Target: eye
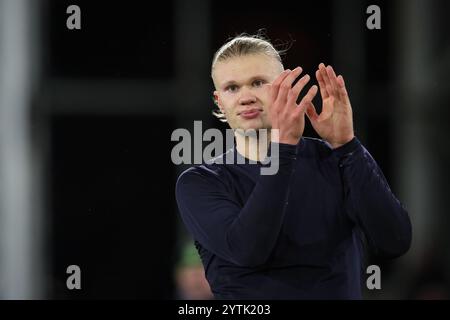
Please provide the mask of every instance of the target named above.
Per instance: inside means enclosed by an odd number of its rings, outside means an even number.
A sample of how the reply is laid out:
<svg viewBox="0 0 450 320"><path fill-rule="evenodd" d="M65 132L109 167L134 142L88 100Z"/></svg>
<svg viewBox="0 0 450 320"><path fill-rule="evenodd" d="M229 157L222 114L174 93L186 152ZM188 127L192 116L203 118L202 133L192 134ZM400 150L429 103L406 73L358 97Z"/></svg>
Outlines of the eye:
<svg viewBox="0 0 450 320"><path fill-rule="evenodd" d="M264 83L265 85L265 81L260 79L257 80L256 79L253 83L253 86L257 87L261 87Z"/></svg>
<svg viewBox="0 0 450 320"><path fill-rule="evenodd" d="M229 86L225 88L225 91L231 92L232 93L237 91L238 90L238 86L236 85L229 85Z"/></svg>

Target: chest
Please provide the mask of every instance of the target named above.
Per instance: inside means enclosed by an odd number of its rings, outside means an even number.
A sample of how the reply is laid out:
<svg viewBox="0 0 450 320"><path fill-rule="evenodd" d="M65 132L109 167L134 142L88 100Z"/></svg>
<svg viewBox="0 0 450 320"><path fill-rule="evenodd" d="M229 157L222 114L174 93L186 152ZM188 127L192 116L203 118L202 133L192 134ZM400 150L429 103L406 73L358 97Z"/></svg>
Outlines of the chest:
<svg viewBox="0 0 450 320"><path fill-rule="evenodd" d="M310 160L302 159L296 162L295 170L290 181L285 182L289 183L288 194L288 204L286 208L284 221L281 232L295 242L301 244L309 244L329 238L347 223L345 217L344 198L342 182L338 166L326 161ZM250 196L260 177L258 168L254 170L243 170L234 174L231 192L236 201L243 207Z"/></svg>

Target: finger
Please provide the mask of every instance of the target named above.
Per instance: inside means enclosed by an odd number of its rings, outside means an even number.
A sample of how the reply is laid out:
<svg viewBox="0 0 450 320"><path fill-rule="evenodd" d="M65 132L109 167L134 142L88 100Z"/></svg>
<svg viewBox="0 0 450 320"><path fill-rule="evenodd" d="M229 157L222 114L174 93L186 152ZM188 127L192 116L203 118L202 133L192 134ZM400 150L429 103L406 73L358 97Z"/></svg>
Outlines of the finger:
<svg viewBox="0 0 450 320"><path fill-rule="evenodd" d="M331 74L328 69L330 68L330 66L326 66L322 71L323 72L323 76L325 79L327 90L330 96L331 95L336 96L336 88L332 79Z"/></svg>
<svg viewBox="0 0 450 320"><path fill-rule="evenodd" d="M306 95L304 96L299 105L300 106L305 105L309 103L313 100L316 95L318 91L318 87L315 85L313 85L308 91Z"/></svg>
<svg viewBox="0 0 450 320"><path fill-rule="evenodd" d="M304 113L309 104L311 104L313 99L316 95L318 91L318 87L315 85L313 85L308 91L299 104L296 110L299 110L296 112Z"/></svg>
<svg viewBox="0 0 450 320"><path fill-rule="evenodd" d="M318 122L321 122L328 119L332 116L334 109L334 103L328 103L326 104L322 104L322 110L318 118L317 119Z"/></svg>
<svg viewBox="0 0 450 320"><path fill-rule="evenodd" d="M320 70L317 70L316 73L316 78L319 84L320 91L322 99L324 99L328 97L329 95L327 90L326 89L326 85L321 75L321 74Z"/></svg>
<svg viewBox="0 0 450 320"><path fill-rule="evenodd" d="M343 103L350 104L348 93L345 86L345 82L341 74L337 78L338 89L340 98L340 99L345 102Z"/></svg>
<svg viewBox="0 0 450 320"><path fill-rule="evenodd" d="M322 62L320 65L319 63L319 68L321 75L322 78L325 84L325 87L329 95L331 95L333 94L333 90L332 85L327 72L326 69L325 65Z"/></svg>
<svg viewBox="0 0 450 320"><path fill-rule="evenodd" d="M271 85L270 94L271 100L274 101L276 100L278 93L280 84L282 83L284 79L288 76L291 71L290 69L286 69L275 79Z"/></svg>
<svg viewBox="0 0 450 320"><path fill-rule="evenodd" d="M333 91L334 94L338 96L339 94L338 89L337 78L335 73L332 67L332 66L328 65L326 69L328 77L329 77L330 81Z"/></svg>
<svg viewBox="0 0 450 320"><path fill-rule="evenodd" d="M286 77L284 79L282 83L280 84L278 94L276 100L282 104L284 104L287 100L287 96L289 92L290 92L292 88L292 84L302 71L302 67L297 67Z"/></svg>
<svg viewBox="0 0 450 320"><path fill-rule="evenodd" d="M321 76L326 86L331 86L330 80L329 80L325 65L322 63L320 63L319 66L319 70L321 74Z"/></svg>
<svg viewBox="0 0 450 320"><path fill-rule="evenodd" d="M310 120L313 124L317 121L318 115L315 108L314 104L311 101L306 107L306 114Z"/></svg>
<svg viewBox="0 0 450 320"><path fill-rule="evenodd" d="M279 91L279 87L283 80L289 75L291 71L290 69L286 69L276 78L271 85L270 94L273 102L277 97L278 91Z"/></svg>
<svg viewBox="0 0 450 320"><path fill-rule="evenodd" d="M300 78L299 80L290 91L288 95L288 104L290 105L292 104L296 106L297 105L296 102L301 91L304 87L309 81L310 80L310 76L307 74Z"/></svg>

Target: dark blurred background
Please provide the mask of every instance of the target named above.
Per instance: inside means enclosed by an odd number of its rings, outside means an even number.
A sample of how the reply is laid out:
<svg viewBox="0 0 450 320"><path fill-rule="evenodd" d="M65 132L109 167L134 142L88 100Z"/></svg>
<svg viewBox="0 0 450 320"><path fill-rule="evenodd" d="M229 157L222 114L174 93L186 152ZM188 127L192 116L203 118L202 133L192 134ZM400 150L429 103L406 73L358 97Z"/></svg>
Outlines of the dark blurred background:
<svg viewBox="0 0 450 320"><path fill-rule="evenodd" d="M413 223L413 245L405 256L390 262L368 257L367 263L381 265L382 289L363 292L368 299L449 299L450 252L449 217L445 203L449 190L449 95L450 50L448 14L450 2L442 0L410 0L380 1L352 0L263 2L259 1L230 2L202 0L136 1L127 2L44 0L0 0L0 299L155 299L208 298L208 292L188 236L178 214L174 194L175 179L187 166L173 164L170 157L172 146L171 133L179 127L193 132L193 120L201 120L203 128L228 128L211 115L213 85L209 75L212 55L226 40L243 32L254 34L262 30L281 49L290 48L283 57L286 69L299 65L312 76L320 62L331 64L345 77L353 108L356 134L380 165L394 192L407 208ZM77 265L81 268L82 290L67 290L68 265ZM381 30L368 30L366 7L374 4L381 8ZM69 30L66 26L68 5L78 5L81 10L81 29ZM317 137L308 122L304 135Z"/></svg>

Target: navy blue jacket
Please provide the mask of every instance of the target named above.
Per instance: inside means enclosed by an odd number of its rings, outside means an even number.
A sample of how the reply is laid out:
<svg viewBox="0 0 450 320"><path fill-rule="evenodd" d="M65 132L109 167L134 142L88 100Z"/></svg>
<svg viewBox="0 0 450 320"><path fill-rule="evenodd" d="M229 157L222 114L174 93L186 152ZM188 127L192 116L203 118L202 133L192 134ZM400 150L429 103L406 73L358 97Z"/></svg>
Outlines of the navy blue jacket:
<svg viewBox="0 0 450 320"><path fill-rule="evenodd" d="M398 257L409 249L411 241L411 224L407 211L394 195L378 165L356 137L346 144L333 150L327 143L319 139L302 137L297 145L279 144L279 169L276 175L260 175L262 164L218 164L213 161L187 169L179 176L176 187L176 198L182 219L195 241L205 269L205 273L216 299L360 299L362 282L362 257L361 232L365 235L368 244L375 254L388 258ZM244 158L233 148L223 155L224 159L230 151L235 160Z"/></svg>

